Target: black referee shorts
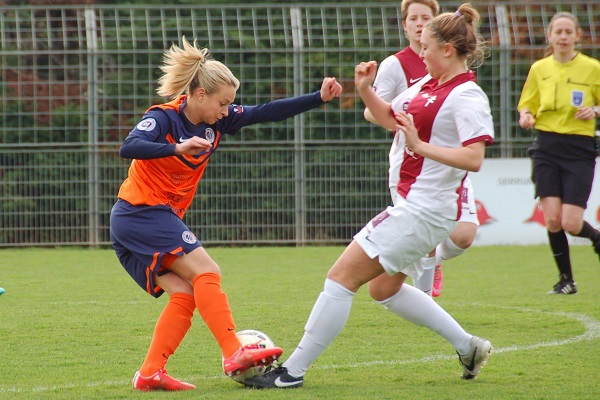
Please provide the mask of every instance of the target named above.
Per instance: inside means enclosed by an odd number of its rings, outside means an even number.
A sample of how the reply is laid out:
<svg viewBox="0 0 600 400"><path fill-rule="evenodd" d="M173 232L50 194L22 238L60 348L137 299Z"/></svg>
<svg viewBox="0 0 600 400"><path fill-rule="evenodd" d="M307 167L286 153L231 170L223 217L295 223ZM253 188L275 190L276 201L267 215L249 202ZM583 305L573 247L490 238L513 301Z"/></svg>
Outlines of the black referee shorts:
<svg viewBox="0 0 600 400"><path fill-rule="evenodd" d="M535 197L559 197L563 204L570 204L586 208L591 191L594 176L596 155L595 151L594 138L580 135L569 135L544 132L539 131L537 141L532 152L532 179L535 185Z"/></svg>

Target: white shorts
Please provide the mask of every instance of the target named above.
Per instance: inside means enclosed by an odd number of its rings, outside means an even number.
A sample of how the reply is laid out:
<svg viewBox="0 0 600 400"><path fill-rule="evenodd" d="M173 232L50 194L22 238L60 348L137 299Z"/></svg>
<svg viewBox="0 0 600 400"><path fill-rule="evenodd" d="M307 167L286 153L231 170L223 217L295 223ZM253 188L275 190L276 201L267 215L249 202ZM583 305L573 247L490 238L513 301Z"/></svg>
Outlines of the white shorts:
<svg viewBox="0 0 600 400"><path fill-rule="evenodd" d="M458 222L465 222L472 223L478 226L480 225L477 215L477 208L475 202L474 192L473 187L470 180L468 175L464 181L464 189L465 189L461 195L461 207L462 205L461 215ZM392 202L395 206L399 201L404 201L404 198L398 194L396 186L390 187L390 191Z"/></svg>
<svg viewBox="0 0 600 400"><path fill-rule="evenodd" d="M357 242L370 258L379 257L379 262L389 275L402 272L413 277L421 275L422 271L410 271L405 269L413 264L417 268L422 264L414 262L430 252L455 229L457 222L430 213L405 201L401 201L393 207L388 207L364 226L354 237Z"/></svg>

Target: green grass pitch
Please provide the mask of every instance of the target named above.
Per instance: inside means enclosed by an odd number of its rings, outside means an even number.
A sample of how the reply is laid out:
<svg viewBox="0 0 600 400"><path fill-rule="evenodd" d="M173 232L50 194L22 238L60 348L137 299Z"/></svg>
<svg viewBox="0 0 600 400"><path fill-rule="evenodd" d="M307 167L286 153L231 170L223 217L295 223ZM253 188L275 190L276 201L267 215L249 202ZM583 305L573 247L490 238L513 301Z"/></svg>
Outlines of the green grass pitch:
<svg viewBox="0 0 600 400"><path fill-rule="evenodd" d="M496 350L476 381L459 380L461 371L453 348L438 335L396 317L369 298L365 287L358 292L347 327L307 373L304 388L284 391L247 390L222 374L220 350L197 314L185 340L167 366L169 374L196 384L195 391L172 393L137 393L130 388L131 379L145 356L155 322L166 301L166 295L156 301L144 293L123 271L111 249L1 249L0 284L7 292L0 296L0 399L439 399L600 399L600 266L598 258L588 246L572 246L573 267L579 291L575 296L553 296L545 294L556 281L556 269L547 246L526 247L477 247L444 265L444 291L437 301L461 323L468 332L490 339ZM302 334L304 325L323 284L325 274L341 252L343 247L207 248L210 255L219 263L224 277L222 286L228 295L238 329L258 329L268 334L285 351L283 359L292 352Z"/></svg>

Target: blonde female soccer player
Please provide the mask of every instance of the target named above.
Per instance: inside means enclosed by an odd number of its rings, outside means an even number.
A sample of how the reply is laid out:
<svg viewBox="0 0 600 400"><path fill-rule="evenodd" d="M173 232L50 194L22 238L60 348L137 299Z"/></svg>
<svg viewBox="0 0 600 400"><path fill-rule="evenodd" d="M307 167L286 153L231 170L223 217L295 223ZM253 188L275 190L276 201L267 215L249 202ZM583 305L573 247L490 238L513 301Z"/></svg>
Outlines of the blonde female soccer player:
<svg viewBox="0 0 600 400"><path fill-rule="evenodd" d="M170 377L164 368L169 358L176 350L191 326L193 313L197 310L221 348L223 369L226 375L238 374L255 365L269 364L281 355L282 349L277 347L264 349L256 345L242 346L236 335L234 322L226 294L221 290L221 271L182 219L192 201L198 184L209 161L225 134L233 135L246 126L262 122L283 120L322 105L340 95L342 88L335 78L325 78L319 91L298 97L278 100L256 106L233 105L239 81L225 65L209 57L207 49L191 45L183 38L183 47L173 46L164 55L163 75L159 80L158 94L174 100L167 103L150 107L122 144L119 155L132 161L128 175L119 190L118 199L111 212L110 227L112 244L123 267L142 289L155 298L166 292L170 297L157 322L147 356L133 380L133 388L140 390L189 390L196 386Z"/></svg>

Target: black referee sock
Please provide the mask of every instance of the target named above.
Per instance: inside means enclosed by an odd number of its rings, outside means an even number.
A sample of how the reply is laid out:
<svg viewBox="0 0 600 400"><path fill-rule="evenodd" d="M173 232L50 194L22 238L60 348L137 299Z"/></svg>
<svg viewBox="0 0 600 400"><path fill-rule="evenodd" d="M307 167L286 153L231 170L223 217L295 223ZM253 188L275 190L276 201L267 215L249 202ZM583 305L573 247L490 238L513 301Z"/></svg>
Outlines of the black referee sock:
<svg viewBox="0 0 600 400"><path fill-rule="evenodd" d="M577 234L574 236L581 237L582 237L590 239L594 245L599 242L600 242L600 231L599 231L591 226L587 221L583 221L583 225L581 231Z"/></svg>
<svg viewBox="0 0 600 400"><path fill-rule="evenodd" d="M549 241L551 249L562 279L572 280L572 272L568 240L565 231L562 230L558 232L548 232Z"/></svg>

